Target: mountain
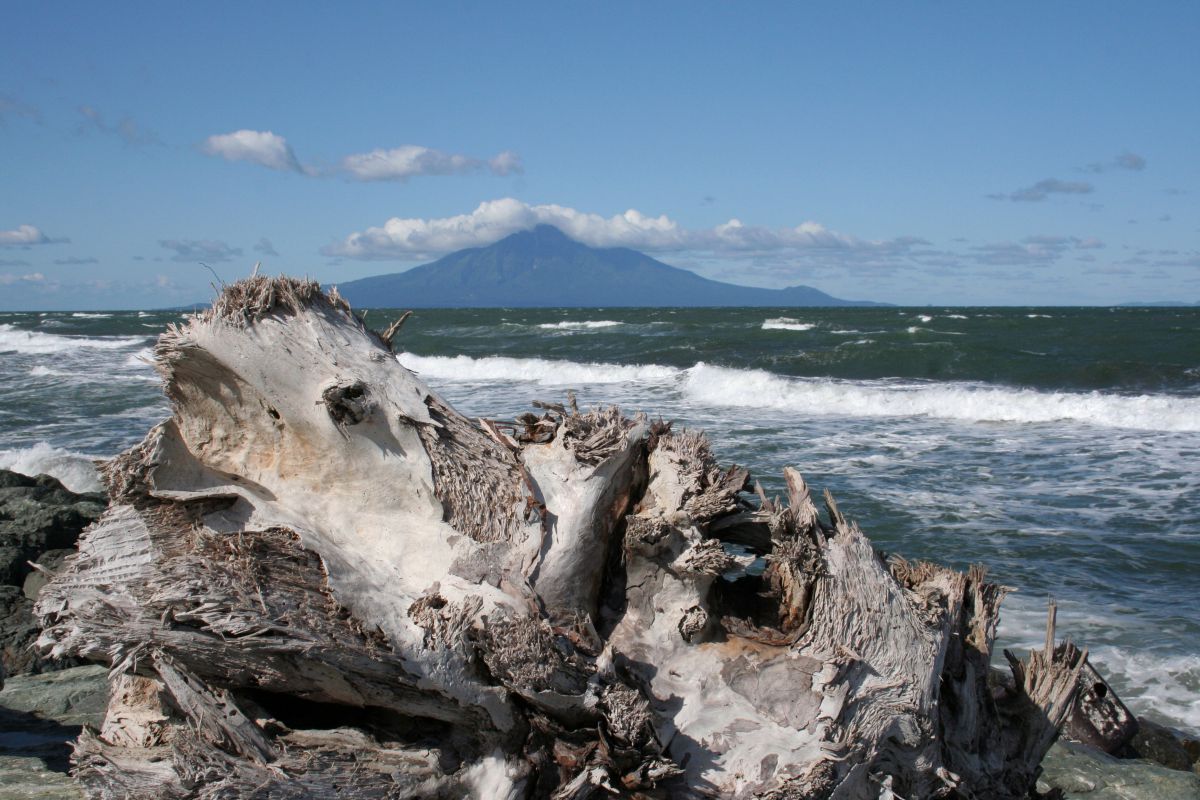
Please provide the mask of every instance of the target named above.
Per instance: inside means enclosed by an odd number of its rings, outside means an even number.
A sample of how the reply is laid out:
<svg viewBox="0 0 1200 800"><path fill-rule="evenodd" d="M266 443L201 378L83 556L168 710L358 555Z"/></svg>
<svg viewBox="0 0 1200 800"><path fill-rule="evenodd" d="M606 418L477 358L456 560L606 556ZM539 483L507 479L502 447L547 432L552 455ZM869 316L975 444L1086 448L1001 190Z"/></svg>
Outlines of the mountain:
<svg viewBox="0 0 1200 800"><path fill-rule="evenodd" d="M800 285L777 290L741 286L710 280L683 269L675 268L629 248L594 248L572 240L553 226L541 225L531 230L515 233L487 247L465 249L404 272L365 278L337 285L340 293L355 307L600 307L623 306L756 306L761 307L882 305L874 302L841 300L810 287Z"/></svg>

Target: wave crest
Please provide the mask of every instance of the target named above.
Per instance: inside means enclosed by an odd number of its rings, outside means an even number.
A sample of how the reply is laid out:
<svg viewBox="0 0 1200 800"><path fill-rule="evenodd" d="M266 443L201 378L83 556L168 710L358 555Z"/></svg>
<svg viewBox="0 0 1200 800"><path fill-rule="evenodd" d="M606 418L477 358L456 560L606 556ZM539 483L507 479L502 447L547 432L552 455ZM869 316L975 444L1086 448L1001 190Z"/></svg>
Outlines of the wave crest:
<svg viewBox="0 0 1200 800"><path fill-rule="evenodd" d="M114 337L98 338L74 336L65 336L21 329L9 324L0 324L0 352L14 352L24 354L45 354L65 352L80 348L99 349L121 349L145 343L144 337Z"/></svg>
<svg viewBox="0 0 1200 800"><path fill-rule="evenodd" d="M1127 396L1098 393L1047 392L963 383L923 384L875 381L845 381L787 377L760 370L743 370L699 364L687 371L684 386L688 398L709 405L773 409L811 415L865 417L924 417L973 422L1043 423L1064 420L1115 428L1187 432L1200 430L1200 399L1155 395Z"/></svg>

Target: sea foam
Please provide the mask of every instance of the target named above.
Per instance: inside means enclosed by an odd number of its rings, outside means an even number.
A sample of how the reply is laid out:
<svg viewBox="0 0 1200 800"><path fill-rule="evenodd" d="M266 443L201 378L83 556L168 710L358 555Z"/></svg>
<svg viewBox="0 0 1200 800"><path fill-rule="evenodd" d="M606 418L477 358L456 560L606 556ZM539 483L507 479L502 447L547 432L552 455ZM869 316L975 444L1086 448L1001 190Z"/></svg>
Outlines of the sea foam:
<svg viewBox="0 0 1200 800"><path fill-rule="evenodd" d="M813 323L805 323L793 318L781 317L783 318L772 318L765 320L762 324L761 329L766 330L780 330L803 331L811 330L817 326Z"/></svg>
<svg viewBox="0 0 1200 800"><path fill-rule="evenodd" d="M57 478L68 489L75 492L90 492L101 491L102 487L94 462L97 457L53 447L45 442L39 442L31 447L11 450L0 450L0 468L32 476L47 474Z"/></svg>
<svg viewBox="0 0 1200 800"><path fill-rule="evenodd" d="M1098 393L1047 392L961 383L926 384L922 383L791 378L760 370L744 370L699 364L688 370L684 385L689 399L709 405L774 409L809 415L831 415L855 417L925 417L973 422L1042 423L1067 420L1106 427L1169 431L1200 431L1200 399L1158 395L1127 396Z"/></svg>
<svg viewBox="0 0 1200 800"><path fill-rule="evenodd" d="M99 349L120 349L143 343L143 337L115 337L97 338L74 336L65 336L33 331L23 330L9 324L0 324L0 353L11 352L26 354L44 354L65 352L80 348Z"/></svg>
<svg viewBox="0 0 1200 800"><path fill-rule="evenodd" d="M561 330L581 330L598 329L619 326L625 323L620 321L608 320L568 321L553 323L544 323L537 326L542 329Z"/></svg>
<svg viewBox="0 0 1200 800"><path fill-rule="evenodd" d="M624 365L601 363L584 363L533 358L517 358L494 356L482 358L429 356L402 353L397 356L399 362L423 377L455 381L528 382L551 385L607 384L631 381L647 381L654 382L674 379L680 372L675 368L653 365Z"/></svg>
<svg viewBox="0 0 1200 800"><path fill-rule="evenodd" d="M930 418L973 423L994 422L1032 424L1067 421L1110 428L1183 432L1200 431L1200 399L1167 395L1127 395L1038 391L960 382L922 383L907 381L860 381L789 377L761 370L731 368L699 363L688 369L653 364L627 365L510 357L424 356L402 352L397 360L433 382L521 382L565 386L643 382L680 391L686 401L698 406L759 408L813 416Z"/></svg>

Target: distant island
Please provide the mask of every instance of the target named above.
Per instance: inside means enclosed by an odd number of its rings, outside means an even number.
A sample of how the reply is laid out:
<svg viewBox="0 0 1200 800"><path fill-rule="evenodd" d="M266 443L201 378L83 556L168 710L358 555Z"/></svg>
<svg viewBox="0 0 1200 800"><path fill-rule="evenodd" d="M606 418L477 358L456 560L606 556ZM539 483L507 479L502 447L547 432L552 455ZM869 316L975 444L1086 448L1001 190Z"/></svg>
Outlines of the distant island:
<svg viewBox="0 0 1200 800"><path fill-rule="evenodd" d="M836 298L809 286L799 285L781 289L748 287L711 280L627 248L594 248L573 240L551 225L540 225L531 230L515 233L489 246L459 250L433 262L403 272L365 278L336 285L340 294L356 307L529 307L748 306L752 307L879 306L888 304Z"/></svg>

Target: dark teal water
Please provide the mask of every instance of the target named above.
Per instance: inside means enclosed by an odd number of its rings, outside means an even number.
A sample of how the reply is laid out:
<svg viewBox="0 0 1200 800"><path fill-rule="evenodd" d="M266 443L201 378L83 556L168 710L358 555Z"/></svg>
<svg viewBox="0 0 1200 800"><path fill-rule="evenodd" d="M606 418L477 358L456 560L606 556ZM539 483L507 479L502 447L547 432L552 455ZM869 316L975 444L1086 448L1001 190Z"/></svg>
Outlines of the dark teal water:
<svg viewBox="0 0 1200 800"><path fill-rule="evenodd" d="M1005 647L1038 643L1048 594L1060 602L1060 629L1082 642L1133 707L1183 727L1200 730L1200 357L1200 309L881 309L621 309L419 310L398 335L399 360L468 414L504 418L521 413L533 399L557 400L573 388L584 406L615 403L707 430L725 460L748 466L770 491L782 491L781 468L796 465L817 489L829 488L881 549L956 564L987 563L994 579L1019 590L1006 601L1000 636ZM155 333L178 314L113 313L109 316L0 314L0 466L55 470L83 483L94 478L78 454L109 456L132 444L167 411L152 371L142 360ZM381 329L396 313L370 310L367 322Z"/></svg>

